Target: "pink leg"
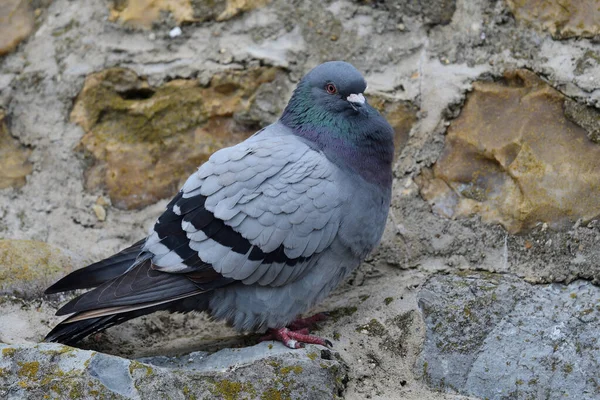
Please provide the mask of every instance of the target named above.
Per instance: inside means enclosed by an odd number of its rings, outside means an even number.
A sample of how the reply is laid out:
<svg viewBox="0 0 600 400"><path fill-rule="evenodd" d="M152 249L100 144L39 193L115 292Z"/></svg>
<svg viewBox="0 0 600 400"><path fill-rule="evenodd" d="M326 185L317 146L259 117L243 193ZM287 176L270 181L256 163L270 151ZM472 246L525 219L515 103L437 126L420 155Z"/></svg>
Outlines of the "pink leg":
<svg viewBox="0 0 600 400"><path fill-rule="evenodd" d="M310 317L304 318L299 318L291 322L288 326L291 330L297 331L303 328L310 328L314 327L316 323L325 320L329 317L326 313L319 313Z"/></svg>
<svg viewBox="0 0 600 400"><path fill-rule="evenodd" d="M277 340L274 333L273 334L273 329L269 329L267 334L262 336L259 340L259 341L263 342L261 341ZM304 329L295 330L296 333L307 335L309 334L309 332L308 328L302 328Z"/></svg>
<svg viewBox="0 0 600 400"><path fill-rule="evenodd" d="M306 328L296 331L285 328L274 329L270 328L267 334L260 339L260 341L273 340L280 341L287 347L295 349L303 347L305 343L322 345L323 346L332 347L332 343L328 340L324 339L320 337L308 334L308 329Z"/></svg>

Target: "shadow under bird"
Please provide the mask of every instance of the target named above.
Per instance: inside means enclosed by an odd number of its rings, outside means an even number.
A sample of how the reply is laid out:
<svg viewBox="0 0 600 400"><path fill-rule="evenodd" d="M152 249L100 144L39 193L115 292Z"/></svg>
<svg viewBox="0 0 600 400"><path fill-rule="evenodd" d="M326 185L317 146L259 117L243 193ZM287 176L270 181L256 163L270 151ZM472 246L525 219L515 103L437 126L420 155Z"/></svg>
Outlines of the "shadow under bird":
<svg viewBox="0 0 600 400"><path fill-rule="evenodd" d="M217 151L189 178L158 219L146 238L108 258L71 273L45 291L53 293L85 288L94 288L58 309L57 315L70 315L47 335L45 341L72 344L86 336L127 320L161 310L176 312L206 311L216 319L225 320L239 331L267 332L267 338L281 341L290 348L299 348L304 343L331 345L327 340L308 334L306 320L294 320L322 300L363 261L382 236L390 205L394 148L392 127L363 97L366 81L352 65L338 60L318 65L300 81L280 119L237 145Z"/></svg>

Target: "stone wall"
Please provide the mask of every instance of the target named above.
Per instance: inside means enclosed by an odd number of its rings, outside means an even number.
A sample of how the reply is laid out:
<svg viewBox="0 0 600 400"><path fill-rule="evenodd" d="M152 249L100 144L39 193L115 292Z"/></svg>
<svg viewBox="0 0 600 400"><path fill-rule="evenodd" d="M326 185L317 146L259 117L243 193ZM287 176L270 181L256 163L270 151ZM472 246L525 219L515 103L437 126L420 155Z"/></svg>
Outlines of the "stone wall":
<svg viewBox="0 0 600 400"><path fill-rule="evenodd" d="M0 305L0 342L5 343L0 360L0 397L18 398L69 397L65 392L48 392L65 372L48 371L48 351L69 359L60 347L36 349L35 344L58 319L53 313L68 297L39 295L44 286L71 270L108 255L143 237L184 179L216 149L236 143L278 118L298 79L312 67L325 60L342 59L353 63L368 78L367 100L382 111L396 130L396 156L393 205L381 246L345 285L320 307L334 312L318 333L334 339L335 356L281 351L276 360L250 352L234 362L272 370L258 386L251 367L226 375L184 371L186 381L200 374L209 384L165 388L175 398L193 398L190 390L218 398L291 398L304 397L391 398L597 398L600 394L597 340L600 263L600 7L597 1L475 0L390 1L176 0L128 0L72 2L65 0L7 1L0 5ZM256 343L256 338L239 336L202 316L155 315L109 330L81 346L127 358L180 354ZM80 387L92 382L102 394L134 398L149 395L135 384L144 381L128 359L106 358L130 371L124 388L105 385L84 362L92 356L87 350L71 350L76 360L62 362ZM146 365L157 364L155 382L172 379L172 371L153 358Z"/></svg>

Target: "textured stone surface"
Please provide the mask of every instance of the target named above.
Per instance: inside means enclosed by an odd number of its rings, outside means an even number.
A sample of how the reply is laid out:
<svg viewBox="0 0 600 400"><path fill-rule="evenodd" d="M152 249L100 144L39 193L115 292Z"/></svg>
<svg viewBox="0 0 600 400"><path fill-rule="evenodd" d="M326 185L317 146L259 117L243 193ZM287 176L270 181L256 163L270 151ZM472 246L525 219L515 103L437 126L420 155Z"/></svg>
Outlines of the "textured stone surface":
<svg viewBox="0 0 600 400"><path fill-rule="evenodd" d="M89 75L71 114L71 120L81 125L87 133L81 140L81 147L95 160L86 175L88 189L106 188L114 206L128 209L142 207L173 195L189 175L216 150L239 142L255 132L257 127L256 121L246 120L242 123L234 122L234 117L247 111L251 106L260 85L274 80L278 70L271 68L258 68L245 71L228 71L213 76L208 87L204 87L195 80L173 80L159 87L153 87L131 70L116 68Z"/></svg>
<svg viewBox="0 0 600 400"><path fill-rule="evenodd" d="M409 138L410 131L417 119L417 110L415 106L408 102L394 101L381 96L371 96L369 99L369 103L381 112L394 129L395 133L394 141L395 147L395 157L397 159Z"/></svg>
<svg viewBox="0 0 600 400"><path fill-rule="evenodd" d="M419 302L426 324L426 336L423 352L415 367L431 386L491 400L513 398L523 399L536 398L557 399L561 398L594 399L600 397L600 390L596 378L600 372L600 347L596 334L600 326L600 288L584 281L576 281L568 285L557 284L534 286L512 276L489 274L466 273L458 276L434 276L423 287L418 295Z"/></svg>
<svg viewBox="0 0 600 400"><path fill-rule="evenodd" d="M330 352L314 346L298 350L290 350L279 344L263 343L255 346L241 349L226 349L211 355L203 352L192 353L180 358L156 357L136 361L86 350L82 350L56 344L22 345L0 345L0 397L11 399L44 399L49 397L57 399L90 398L145 399L162 399L167 398L183 399L204 398L230 400L237 399L315 399L334 398L342 395L347 377L347 367Z"/></svg>
<svg viewBox="0 0 600 400"><path fill-rule="evenodd" d="M507 0L511 10L517 19L541 29L547 30L555 37L560 39L575 37L593 37L600 34L600 6L597 0Z"/></svg>
<svg viewBox="0 0 600 400"><path fill-rule="evenodd" d="M505 74L504 80L497 82L475 82L459 117L449 126L444 150L431 171L425 171L418 181L423 195L436 213L449 217L461 217L480 214L484 221L501 223L509 232L514 233L529 229L541 222L556 228L564 228L578 219L589 220L600 215L600 204L596 200L600 195L600 146L588 139L588 132L567 118L563 111L566 98L529 71L521 70Z"/></svg>
<svg viewBox="0 0 600 400"><path fill-rule="evenodd" d="M141 28L151 28L153 23L159 19L161 12L169 13L178 24L185 22L194 22L193 9L190 0L122 0L109 3L110 9L110 20L119 22L132 27Z"/></svg>
<svg viewBox="0 0 600 400"><path fill-rule="evenodd" d="M65 251L42 242L26 240L7 240L0 240L0 295L12 295L25 298L39 297L47 287L60 277L81 265L81 260Z"/></svg>
<svg viewBox="0 0 600 400"><path fill-rule="evenodd" d="M11 187L20 187L24 185L26 181L26 176L32 172L32 164L28 161L31 151L20 144L16 139L12 138L8 130L5 119L5 112L0 109L0 189Z"/></svg>
<svg viewBox="0 0 600 400"><path fill-rule="evenodd" d="M583 128L587 131L587 137L594 143L600 144L600 110L592 107L588 107L582 104L566 98L564 105L564 113L567 118Z"/></svg>
<svg viewBox="0 0 600 400"><path fill-rule="evenodd" d="M0 295L0 343L9 344L35 344L41 341L52 327L62 319L54 315L56 311L56 307L38 297L26 299L12 295Z"/></svg>
<svg viewBox="0 0 600 400"><path fill-rule="evenodd" d="M168 82L197 79L203 88L224 71L274 67L281 68L275 79L257 88L249 109L234 113L235 123L264 126L276 119L299 78L317 63L333 59L348 60L364 73L369 85L366 95L374 105L376 97L385 98L384 113L400 105L401 114L417 119L407 135L407 129L397 130L404 145L395 165L393 203L382 246L334 295L323 302L321 310L341 310L337 318L320 324L319 334L330 339L350 367L345 397L354 400L369 398L415 400L464 398L433 390L414 367L426 333L415 299L419 287L436 271L454 275L469 269L509 272L535 282L570 282L578 277L600 282L600 222L576 221L565 230L555 231L544 224L514 236L497 224L483 224L480 217L448 219L435 214L420 193L414 178L437 161L444 150L447 128L459 116L475 80L500 80L504 72L518 67L537 72L548 84L576 103L563 102L563 109L554 113L582 127L581 140L596 140L595 108L600 108L600 53L596 39L559 40L515 18L505 1L353 1L272 0L260 8L221 22L215 19L225 11L225 2L180 1L169 4L191 5L196 21L177 20L183 15L163 8L151 25L152 30L136 29L120 17L111 22L110 6L124 10L130 2L97 0L38 0L28 3L43 10L36 17L36 32L0 60L0 107L6 110L11 135L31 151L28 159L34 166L22 188L0 190L0 238L35 239L76 252L91 262L107 256L142 238L165 206L167 199L140 209L125 210L97 200L104 191L86 188L86 170L105 161L82 157L81 136L89 134L68 118L88 76L117 67L135 71L132 87L150 88L156 93L150 98L128 99L129 103L151 101ZM255 336L240 336L201 315L157 313L113 328L80 344L92 350L129 358L178 354L255 343ZM71 294L28 299L0 296L0 341L17 344L38 342L60 318L52 316ZM549 142L562 141L569 147L568 137L554 135ZM179 24L183 34L172 38L168 33ZM146 147L130 154L143 158ZM489 375L485 385L492 385L496 376ZM141 89L141 97L152 94ZM522 116L519 112L505 121Z"/></svg>
<svg viewBox="0 0 600 400"><path fill-rule="evenodd" d="M440 24L444 25L449 24L456 9L456 0L435 0L423 2L419 1L403 0L385 0L381 1L371 0L362 0L366 3L390 13L396 19L401 22L405 16L421 18L425 24L435 25Z"/></svg>
<svg viewBox="0 0 600 400"><path fill-rule="evenodd" d="M270 0L230 0L222 1L200 0L118 0L110 3L110 20L119 22L135 28L151 28L153 23L158 22L162 13L169 13L178 24L184 23L201 22L209 20L224 21L232 18L243 12L265 5Z"/></svg>
<svg viewBox="0 0 600 400"><path fill-rule="evenodd" d="M29 36L34 26L34 15L31 9L28 1L16 0L5 0L0 3L0 56L12 51L20 42Z"/></svg>

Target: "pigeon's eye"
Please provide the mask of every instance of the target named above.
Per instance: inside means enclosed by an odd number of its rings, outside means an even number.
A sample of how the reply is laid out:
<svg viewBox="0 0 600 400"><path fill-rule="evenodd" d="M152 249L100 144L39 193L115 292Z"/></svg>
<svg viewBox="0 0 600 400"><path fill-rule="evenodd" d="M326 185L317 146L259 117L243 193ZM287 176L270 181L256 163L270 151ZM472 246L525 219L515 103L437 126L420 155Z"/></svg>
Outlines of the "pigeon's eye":
<svg viewBox="0 0 600 400"><path fill-rule="evenodd" d="M328 83L325 87L327 93L332 94L332 95L337 93L337 89L335 85L331 83Z"/></svg>

